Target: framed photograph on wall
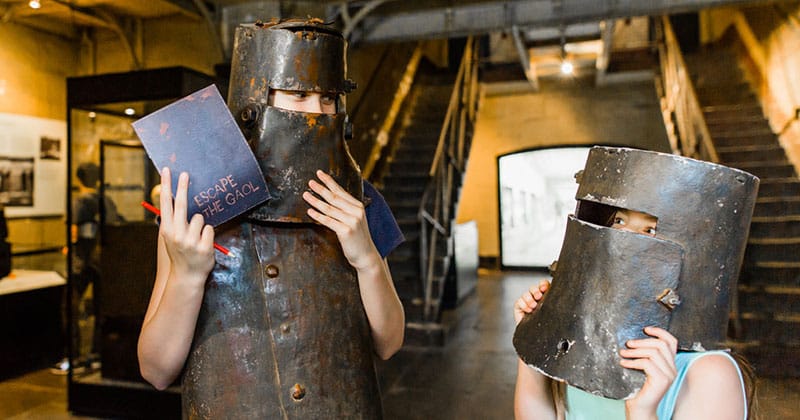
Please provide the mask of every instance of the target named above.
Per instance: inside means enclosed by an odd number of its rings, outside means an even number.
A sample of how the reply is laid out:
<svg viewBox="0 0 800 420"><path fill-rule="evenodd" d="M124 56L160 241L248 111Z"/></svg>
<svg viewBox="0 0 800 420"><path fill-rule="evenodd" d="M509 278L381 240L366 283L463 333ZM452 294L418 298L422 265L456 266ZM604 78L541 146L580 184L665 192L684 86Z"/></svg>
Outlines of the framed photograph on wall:
<svg viewBox="0 0 800 420"><path fill-rule="evenodd" d="M62 120L49 119L12 114L0 113L0 203L4 203L6 216L10 218L23 217L63 215L66 211L66 159L61 158L65 152L63 147L66 137L66 122Z"/></svg>

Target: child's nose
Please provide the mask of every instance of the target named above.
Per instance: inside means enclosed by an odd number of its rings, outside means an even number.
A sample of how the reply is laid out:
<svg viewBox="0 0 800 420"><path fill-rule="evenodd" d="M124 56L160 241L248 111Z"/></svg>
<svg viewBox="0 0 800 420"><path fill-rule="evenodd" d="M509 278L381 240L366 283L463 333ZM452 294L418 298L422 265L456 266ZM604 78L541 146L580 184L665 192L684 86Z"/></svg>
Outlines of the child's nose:
<svg viewBox="0 0 800 420"><path fill-rule="evenodd" d="M322 113L323 108L322 107L322 98L320 97L311 97L307 102L308 104L307 111L313 113Z"/></svg>

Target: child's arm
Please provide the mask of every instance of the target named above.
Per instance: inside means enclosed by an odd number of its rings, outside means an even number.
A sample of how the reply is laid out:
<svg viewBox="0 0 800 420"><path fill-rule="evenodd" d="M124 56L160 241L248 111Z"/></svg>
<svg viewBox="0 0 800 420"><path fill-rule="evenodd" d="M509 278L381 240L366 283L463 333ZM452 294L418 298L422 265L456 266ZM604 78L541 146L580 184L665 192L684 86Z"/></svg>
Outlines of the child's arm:
<svg viewBox="0 0 800 420"><path fill-rule="evenodd" d="M557 418L555 405L551 388L550 380L539 372L528 366L520 359L518 359L518 368L517 379L515 388L514 405L515 419L520 420L535 419L554 420Z"/></svg>
<svg viewBox="0 0 800 420"><path fill-rule="evenodd" d="M554 401L550 385L550 380L541 373L526 365L523 361L519 358L517 380L515 388L514 407L516 419L556 419L557 415ZM539 305L550 286L550 281L542 280L524 293L514 304L514 317L517 325L525 315L533 312Z"/></svg>
<svg viewBox="0 0 800 420"><path fill-rule="evenodd" d="M187 198L188 176L185 172L180 175L173 207L169 168L162 171L160 208L161 220L159 231L156 279L138 342L138 357L142 376L156 388L162 390L171 384L180 373L189 352L204 291L204 284L215 263L213 246L214 232L212 227L204 224L202 216L197 214L187 223Z"/></svg>
<svg viewBox="0 0 800 420"><path fill-rule="evenodd" d="M403 307L398 297L386 262L380 255L371 238L363 204L338 185L334 179L322 171L317 171L317 176L322 183L313 180L309 181L309 187L323 199L321 200L308 192L303 193L304 198L312 207L307 211L311 218L334 231L338 238L348 262L356 269L361 297L370 326L376 353L382 359L387 359L399 350L403 341L405 322Z"/></svg>

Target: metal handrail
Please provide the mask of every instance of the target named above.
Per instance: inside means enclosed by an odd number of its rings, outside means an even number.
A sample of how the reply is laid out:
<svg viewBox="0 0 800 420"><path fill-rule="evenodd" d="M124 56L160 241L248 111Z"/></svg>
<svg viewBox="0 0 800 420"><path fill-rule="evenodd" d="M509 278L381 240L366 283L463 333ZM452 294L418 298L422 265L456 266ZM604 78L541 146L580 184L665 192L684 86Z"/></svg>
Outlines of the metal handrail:
<svg viewBox="0 0 800 420"><path fill-rule="evenodd" d="M444 282L435 283L436 264L439 259L439 241L445 240L449 244L451 233L451 211L457 200L457 191L454 187L456 176L460 177L466 165L467 133L471 131L474 124L478 102L477 63L477 51L475 39L468 37L438 141L433 161L429 173L429 179L426 185L418 212L418 220L420 224L420 276L424 293L423 321L434 322L438 316ZM449 256L444 256L445 265Z"/></svg>
<svg viewBox="0 0 800 420"><path fill-rule="evenodd" d="M663 15L660 20L656 19L656 29L659 35L659 56L661 71L661 83L657 86L660 92L662 115L664 119L671 148L674 154L695 158L718 163L719 157L713 143L687 67L668 17Z"/></svg>

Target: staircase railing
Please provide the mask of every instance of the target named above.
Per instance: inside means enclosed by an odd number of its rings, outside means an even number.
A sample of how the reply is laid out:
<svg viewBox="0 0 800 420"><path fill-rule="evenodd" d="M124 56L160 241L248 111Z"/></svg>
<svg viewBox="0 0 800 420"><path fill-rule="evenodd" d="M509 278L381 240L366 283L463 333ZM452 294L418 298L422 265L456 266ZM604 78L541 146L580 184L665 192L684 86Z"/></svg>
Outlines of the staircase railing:
<svg viewBox="0 0 800 420"><path fill-rule="evenodd" d="M452 252L451 237L451 221L453 217L452 211L458 198L458 185L466 164L466 151L468 136L472 133L478 102L477 45L473 37L468 37L438 141L427 184L423 194L418 213L418 219L420 223L420 274L424 296L423 319L427 322L435 322L438 317L444 285L443 279L436 280L436 262L446 265ZM447 255L441 255L442 242L447 244Z"/></svg>
<svg viewBox="0 0 800 420"><path fill-rule="evenodd" d="M662 16L660 20L655 18L655 26L659 40L659 53L661 72L661 83L657 83L661 105L661 109L672 151L675 154L713 162L719 162L719 158L714 146L688 70L668 16Z"/></svg>

